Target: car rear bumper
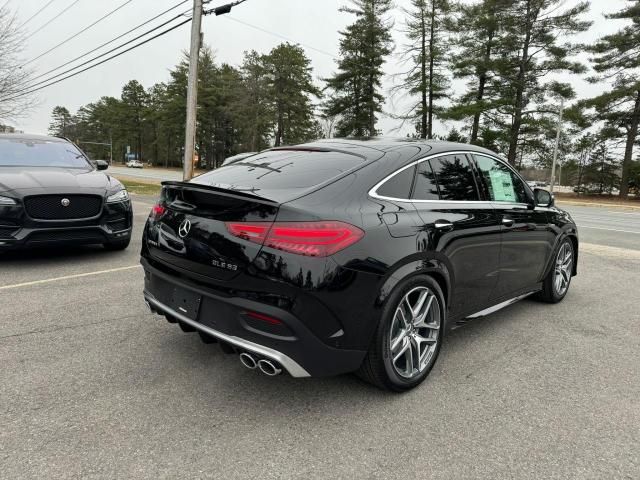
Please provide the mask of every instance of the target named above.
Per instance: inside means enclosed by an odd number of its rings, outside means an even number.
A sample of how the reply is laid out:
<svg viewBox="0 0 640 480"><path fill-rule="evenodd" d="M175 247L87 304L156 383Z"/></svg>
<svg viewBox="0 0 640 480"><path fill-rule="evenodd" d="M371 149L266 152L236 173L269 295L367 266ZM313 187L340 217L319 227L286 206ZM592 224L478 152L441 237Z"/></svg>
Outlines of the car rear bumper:
<svg viewBox="0 0 640 480"><path fill-rule="evenodd" d="M294 377L317 377L337 375L357 370L364 358L365 352L331 347L320 340L297 318L289 312L274 306L244 298L214 293L203 287L190 281L161 271L142 258L141 262L145 271L145 281L144 298L153 311L175 321L182 322L192 327L234 347L238 353L249 352L259 357L269 359L277 362ZM170 298L177 289L199 299L197 312L189 317L179 311L174 298ZM272 330L267 323L264 328L249 321L247 317L248 311L280 320L283 324L280 331Z"/></svg>

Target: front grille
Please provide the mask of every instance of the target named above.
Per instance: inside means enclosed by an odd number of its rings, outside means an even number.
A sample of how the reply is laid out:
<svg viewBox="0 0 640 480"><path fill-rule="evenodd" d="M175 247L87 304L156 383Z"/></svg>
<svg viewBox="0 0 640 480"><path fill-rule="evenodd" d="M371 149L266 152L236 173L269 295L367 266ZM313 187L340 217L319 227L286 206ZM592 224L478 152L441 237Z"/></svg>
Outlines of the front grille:
<svg viewBox="0 0 640 480"><path fill-rule="evenodd" d="M67 242L80 241L90 243L102 243L105 241L105 237L98 231L94 230L57 230L55 231L47 231L35 232L29 236L28 242L31 243L54 242Z"/></svg>
<svg viewBox="0 0 640 480"><path fill-rule="evenodd" d="M28 197L24 199L25 208L29 216L35 219L50 220L64 220L90 218L99 215L102 207L103 198L95 195L42 195Z"/></svg>

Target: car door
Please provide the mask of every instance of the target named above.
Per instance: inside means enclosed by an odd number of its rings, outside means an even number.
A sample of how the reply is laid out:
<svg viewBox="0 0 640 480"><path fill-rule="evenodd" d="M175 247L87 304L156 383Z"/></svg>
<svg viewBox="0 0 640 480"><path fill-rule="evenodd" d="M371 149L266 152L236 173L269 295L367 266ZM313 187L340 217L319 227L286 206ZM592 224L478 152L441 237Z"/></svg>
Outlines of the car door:
<svg viewBox="0 0 640 480"><path fill-rule="evenodd" d="M490 202L482 201L471 162L465 153L448 153L431 156L418 164L412 199L422 222L419 242L423 243L422 250L437 253L448 265L452 279L451 312L453 317L461 317L485 308L497 283L499 266L501 223Z"/></svg>
<svg viewBox="0 0 640 480"><path fill-rule="evenodd" d="M515 296L533 288L541 279L546 263L553 247L554 235L549 226L549 219L546 209L536 207L532 192L516 172L504 162L485 154L473 154L479 174L481 187L485 190L485 194L492 202L493 207L500 217L502 225L502 244L500 256L500 274L493 298L497 300Z"/></svg>

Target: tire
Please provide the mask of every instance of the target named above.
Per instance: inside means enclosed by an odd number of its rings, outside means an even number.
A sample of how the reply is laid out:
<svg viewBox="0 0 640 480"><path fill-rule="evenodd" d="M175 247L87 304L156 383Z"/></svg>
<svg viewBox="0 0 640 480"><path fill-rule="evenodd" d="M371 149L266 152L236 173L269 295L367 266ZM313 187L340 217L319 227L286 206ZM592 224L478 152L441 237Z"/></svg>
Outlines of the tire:
<svg viewBox="0 0 640 480"><path fill-rule="evenodd" d="M363 363L357 373L362 379L382 389L397 392L403 392L414 388L424 381L433 367L438 356L442 342L445 322L445 305L444 296L440 287L432 277L425 275L418 275L401 282L391 294L383 310L381 318ZM424 313L422 320L424 327L419 327L421 322L414 318L409 327L398 310L409 316L408 304L417 308L423 291L427 296L419 317ZM412 351L400 354L408 342ZM428 335L428 341L416 342L415 338L426 339ZM393 349L392 344L393 337L398 348ZM423 355L423 361L418 360ZM398 359L395 363L394 356Z"/></svg>
<svg viewBox="0 0 640 480"><path fill-rule="evenodd" d="M542 290L537 294L536 298L541 301L554 304L563 300L567 294L571 283L575 253L573 244L570 239L566 238L560 243L557 251L554 254L553 266L544 281ZM558 281L558 275L562 277L563 281Z"/></svg>
<svg viewBox="0 0 640 480"><path fill-rule="evenodd" d="M129 246L131 239L131 237L127 237L126 239L118 240L111 242L110 242L103 244L104 248L109 251L119 251L124 250Z"/></svg>

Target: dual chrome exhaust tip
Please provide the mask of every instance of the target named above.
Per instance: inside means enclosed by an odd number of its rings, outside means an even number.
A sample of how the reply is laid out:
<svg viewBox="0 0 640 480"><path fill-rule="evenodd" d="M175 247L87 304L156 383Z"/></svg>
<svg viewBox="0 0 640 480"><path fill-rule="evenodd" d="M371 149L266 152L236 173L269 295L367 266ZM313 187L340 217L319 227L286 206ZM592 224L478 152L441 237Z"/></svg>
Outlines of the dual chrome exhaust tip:
<svg viewBox="0 0 640 480"><path fill-rule="evenodd" d="M258 357L253 354L246 352L242 352L239 356L241 363L247 368L251 370L259 370L264 374L271 377L279 375L283 372L283 368L278 362ZM179 323L182 330L186 332L194 332L196 329L177 320L167 315L165 315L167 319L170 323ZM234 347L223 342L220 342L220 345L225 353L234 353L238 350ZM146 306L150 312L155 314L159 312L145 299ZM216 343L212 336L212 341L205 341L205 343ZM208 336L200 332L203 339Z"/></svg>
<svg viewBox="0 0 640 480"><path fill-rule="evenodd" d="M251 370L259 369L262 373L268 376L272 377L281 374L283 370L277 362L265 359L264 358L260 359L252 354L246 352L242 352L239 356L241 363L247 368Z"/></svg>

